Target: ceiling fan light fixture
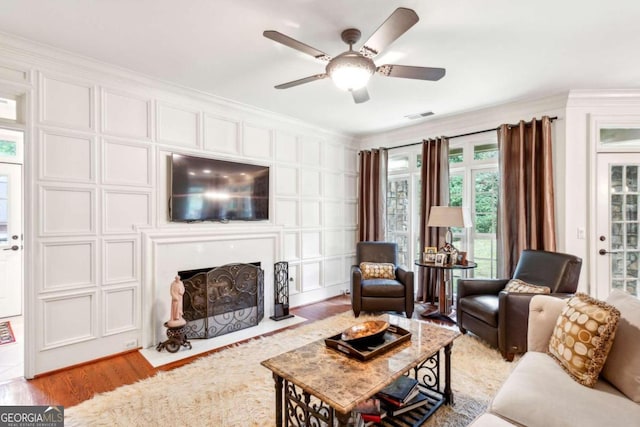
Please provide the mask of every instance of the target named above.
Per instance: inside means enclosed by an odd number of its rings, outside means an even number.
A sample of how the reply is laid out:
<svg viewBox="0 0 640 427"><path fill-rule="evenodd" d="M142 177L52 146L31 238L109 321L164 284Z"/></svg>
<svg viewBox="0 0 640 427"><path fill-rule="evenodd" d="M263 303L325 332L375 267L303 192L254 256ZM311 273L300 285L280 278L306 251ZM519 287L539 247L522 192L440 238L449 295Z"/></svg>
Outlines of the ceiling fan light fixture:
<svg viewBox="0 0 640 427"><path fill-rule="evenodd" d="M375 65L372 60L354 51L348 51L334 58L326 67L326 72L331 78L336 86L343 90L357 90L365 87L371 77L374 73L376 69Z"/></svg>

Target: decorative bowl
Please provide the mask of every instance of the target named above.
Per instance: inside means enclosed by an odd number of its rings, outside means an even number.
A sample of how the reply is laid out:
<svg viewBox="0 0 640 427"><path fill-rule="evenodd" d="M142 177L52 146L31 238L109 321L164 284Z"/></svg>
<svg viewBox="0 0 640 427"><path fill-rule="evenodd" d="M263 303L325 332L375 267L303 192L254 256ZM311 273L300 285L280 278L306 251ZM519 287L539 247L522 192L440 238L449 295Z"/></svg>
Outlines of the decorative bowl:
<svg viewBox="0 0 640 427"><path fill-rule="evenodd" d="M382 339L389 326L388 322L380 320L368 321L355 325L341 333L341 339L349 344L359 346L368 345L380 342Z"/></svg>

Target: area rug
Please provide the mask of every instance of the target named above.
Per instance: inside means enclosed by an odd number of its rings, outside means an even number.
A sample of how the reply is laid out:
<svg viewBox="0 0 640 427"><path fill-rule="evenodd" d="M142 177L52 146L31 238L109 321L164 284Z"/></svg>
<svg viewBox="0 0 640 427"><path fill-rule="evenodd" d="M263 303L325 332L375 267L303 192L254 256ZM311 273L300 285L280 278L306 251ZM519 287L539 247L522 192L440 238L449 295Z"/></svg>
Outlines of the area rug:
<svg viewBox="0 0 640 427"><path fill-rule="evenodd" d="M11 327L10 321L4 321L0 323L0 345L7 344L15 342L15 337L13 331Z"/></svg>
<svg viewBox="0 0 640 427"><path fill-rule="evenodd" d="M356 323L367 320L368 316L354 317L350 311L323 320L284 331L268 337L259 338L216 353L174 370L160 372L152 377L97 396L76 406L65 409L65 426L138 426L161 425L243 427L274 425L274 383L270 371L260 365L261 361L311 342L340 332ZM512 369L513 363L504 362L499 353L472 336L464 335L455 340L452 353L452 385L456 405L441 407L424 426L465 426L486 409L489 401Z"/></svg>

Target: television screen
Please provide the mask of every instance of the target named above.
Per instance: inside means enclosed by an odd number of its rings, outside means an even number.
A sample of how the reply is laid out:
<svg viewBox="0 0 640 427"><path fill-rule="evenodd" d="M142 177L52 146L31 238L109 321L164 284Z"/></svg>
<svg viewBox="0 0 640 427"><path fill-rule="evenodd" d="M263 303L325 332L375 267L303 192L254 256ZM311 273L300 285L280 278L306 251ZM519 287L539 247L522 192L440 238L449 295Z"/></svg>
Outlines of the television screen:
<svg viewBox="0 0 640 427"><path fill-rule="evenodd" d="M204 221L253 220L267 220L269 211L269 167L181 155L172 153L170 217L172 221L181 222Z"/></svg>

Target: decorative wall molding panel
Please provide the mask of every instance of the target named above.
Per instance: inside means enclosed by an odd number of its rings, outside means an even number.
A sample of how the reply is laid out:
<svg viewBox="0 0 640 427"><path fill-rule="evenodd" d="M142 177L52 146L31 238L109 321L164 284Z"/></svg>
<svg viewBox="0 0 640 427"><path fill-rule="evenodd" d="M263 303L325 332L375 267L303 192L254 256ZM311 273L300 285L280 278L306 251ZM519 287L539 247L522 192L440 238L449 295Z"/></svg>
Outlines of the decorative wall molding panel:
<svg viewBox="0 0 640 427"><path fill-rule="evenodd" d="M343 265L342 258L325 258L323 263L323 267L324 287L328 286L337 285L341 283L343 279L345 268L344 270Z"/></svg>
<svg viewBox="0 0 640 427"><path fill-rule="evenodd" d="M322 256L321 239L321 233L318 231L311 232L302 232L302 259L316 258Z"/></svg>
<svg viewBox="0 0 640 427"><path fill-rule="evenodd" d="M290 227L295 227L299 225L299 209L297 200L292 200L278 199L275 201L276 207L276 223L283 226Z"/></svg>
<svg viewBox="0 0 640 427"><path fill-rule="evenodd" d="M301 164L309 165L315 167L319 167L323 166L322 152L320 143L321 142L315 139L306 137L300 139L301 159Z"/></svg>
<svg viewBox="0 0 640 427"><path fill-rule="evenodd" d="M84 240L80 241L45 241L41 243L40 254L42 262L42 279L40 288L41 292L68 290L81 287L92 287L97 285L97 263L96 240Z"/></svg>
<svg viewBox="0 0 640 427"><path fill-rule="evenodd" d="M175 145L194 148L198 146L200 121L200 113L197 111L163 103L164 102L156 102L156 113L157 117L156 121L158 142Z"/></svg>
<svg viewBox="0 0 640 427"><path fill-rule="evenodd" d="M276 160L280 162L298 163L298 145L296 136L290 133L282 131L278 131L276 134Z"/></svg>
<svg viewBox="0 0 640 427"><path fill-rule="evenodd" d="M208 151L233 154L239 154L241 151L240 136L240 122L236 120L205 113L204 116L204 149Z"/></svg>
<svg viewBox="0 0 640 427"><path fill-rule="evenodd" d="M279 196L296 196L299 194L298 187L298 168L281 166L277 168L276 177L276 194Z"/></svg>
<svg viewBox="0 0 640 427"><path fill-rule="evenodd" d="M90 235L95 234L95 188L78 188L42 185L40 189L40 236L61 236Z"/></svg>
<svg viewBox="0 0 640 427"><path fill-rule="evenodd" d="M304 292L320 288L323 281L321 265L321 262L304 262L301 266L302 270L301 285L301 292Z"/></svg>
<svg viewBox="0 0 640 427"><path fill-rule="evenodd" d="M243 127L243 155L254 158L271 159L273 155L273 139L271 130L255 125L245 123Z"/></svg>
<svg viewBox="0 0 640 427"><path fill-rule="evenodd" d="M300 234L297 232L284 232L283 237L284 246L282 259L286 261L296 261L301 258L300 251Z"/></svg>
<svg viewBox="0 0 640 427"><path fill-rule="evenodd" d="M43 335L41 350L48 350L97 338L96 329L96 318L97 304L95 292L89 292L70 295L46 298L42 298L41 303L42 307Z"/></svg>
<svg viewBox="0 0 640 427"><path fill-rule="evenodd" d="M40 179L72 182L95 183L96 177L96 141L93 136L56 130L45 130L40 131L39 142Z"/></svg>
<svg viewBox="0 0 640 427"><path fill-rule="evenodd" d="M103 241L103 270L103 275L102 284L107 285L139 281L139 251L137 238L105 238Z"/></svg>
<svg viewBox="0 0 640 427"><path fill-rule="evenodd" d="M102 141L102 181L104 184L149 187L153 185L153 165L152 146L148 144L135 143L107 138Z"/></svg>
<svg viewBox="0 0 640 427"><path fill-rule="evenodd" d="M44 124L55 126L66 127L81 130L91 130L95 128L95 100L96 86L67 78L63 77L41 74L40 83L40 121Z"/></svg>
<svg viewBox="0 0 640 427"><path fill-rule="evenodd" d="M301 209L302 227L321 227L321 203L318 201L311 201L303 200L301 203Z"/></svg>
<svg viewBox="0 0 640 427"><path fill-rule="evenodd" d="M152 207L151 192L139 192L131 190L110 190L103 190L103 233L129 233L134 232L140 227L148 227L152 225L152 218L151 211Z"/></svg>
<svg viewBox="0 0 640 427"><path fill-rule="evenodd" d="M102 88L102 131L106 134L150 140L151 136L152 100L128 93L115 89L110 89Z"/></svg>
<svg viewBox="0 0 640 427"><path fill-rule="evenodd" d="M103 308L102 312L104 317L102 322L104 326L103 336L108 336L134 330L138 328L138 316L137 312L138 308L138 285L134 286L110 288L103 290Z"/></svg>
<svg viewBox="0 0 640 427"><path fill-rule="evenodd" d="M317 197L321 197L321 173L319 170L307 169L303 169L301 177L301 187L302 191L301 192L302 196Z"/></svg>

